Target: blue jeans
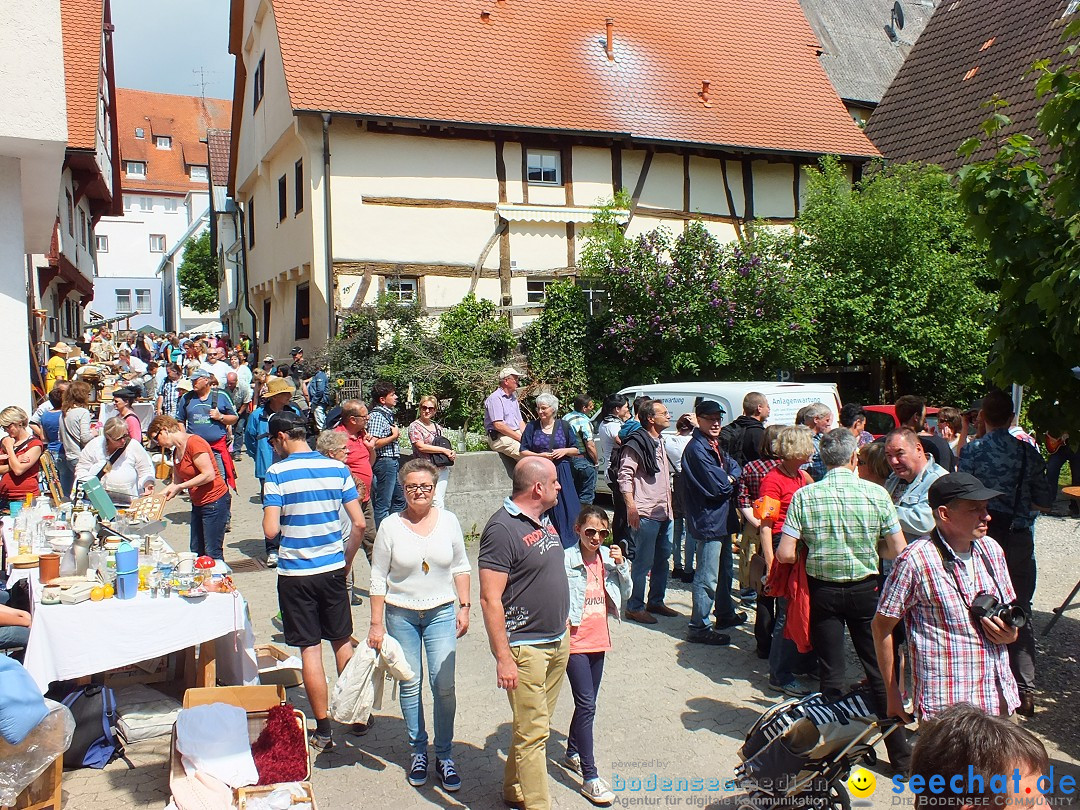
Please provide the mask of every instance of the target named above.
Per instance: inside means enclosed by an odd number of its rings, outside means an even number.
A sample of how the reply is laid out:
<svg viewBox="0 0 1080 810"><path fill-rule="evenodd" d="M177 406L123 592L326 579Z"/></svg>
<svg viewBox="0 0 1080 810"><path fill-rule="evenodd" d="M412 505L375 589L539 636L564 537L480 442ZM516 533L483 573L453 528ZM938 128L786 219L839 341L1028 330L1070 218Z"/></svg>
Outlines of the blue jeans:
<svg viewBox="0 0 1080 810"><path fill-rule="evenodd" d="M190 551L199 555L209 556L216 560L223 560L223 544L226 525L231 515L231 492L226 491L225 495L212 503L202 506L192 504L191 511L190 540Z"/></svg>
<svg viewBox="0 0 1080 810"><path fill-rule="evenodd" d="M8 650L25 648L27 645L31 628L22 626L0 626L0 650Z"/></svg>
<svg viewBox="0 0 1080 810"><path fill-rule="evenodd" d="M414 753L426 753L428 738L425 726L422 697L423 664L420 647L426 652L429 681L433 697L434 711L435 754L438 759L451 758L456 708L455 677L456 637L456 610L453 602L440 607L423 611L400 608L388 604L385 608L385 624L387 633L400 643L409 664L415 673L413 678L400 684L400 703L409 738L409 743Z"/></svg>
<svg viewBox="0 0 1080 810"><path fill-rule="evenodd" d="M61 489L61 495L64 499L70 497L74 485L75 469L75 462L69 461L62 450L56 458L56 466Z"/></svg>
<svg viewBox="0 0 1080 810"><path fill-rule="evenodd" d="M597 469L588 459L581 456L570 457L571 469L580 504L590 504L594 503L597 475Z"/></svg>
<svg viewBox="0 0 1080 810"><path fill-rule="evenodd" d="M709 625L708 618L711 609L718 622L734 618L736 611L731 596L731 585L733 573L733 558L730 538L725 537L720 539L696 540L697 566L692 587L692 613L689 625L692 630L706 629Z"/></svg>
<svg viewBox="0 0 1080 810"><path fill-rule="evenodd" d="M594 741L593 726L595 715L597 696L602 677L605 657L604 652L570 654L566 669L573 695L575 707L567 738L567 755L579 754L581 760L582 776L585 781L597 778L598 774L594 756Z"/></svg>
<svg viewBox="0 0 1080 810"><path fill-rule="evenodd" d="M1071 485L1075 486L1080 484L1080 452L1073 452L1067 443L1047 458L1047 476L1052 489L1056 494L1061 470L1065 463L1069 463L1070 471Z"/></svg>
<svg viewBox="0 0 1080 810"><path fill-rule="evenodd" d="M769 658L769 678L771 685L782 686L789 684L794 678L794 665L798 658L798 651L794 642L784 637L783 632L786 620L787 599L776 597L774 604L774 623Z"/></svg>
<svg viewBox="0 0 1080 810"><path fill-rule="evenodd" d="M675 567L680 568L685 571L690 571L694 569L696 543L690 535L684 517L675 517L673 521L673 529L672 552Z"/></svg>
<svg viewBox="0 0 1080 810"><path fill-rule="evenodd" d="M387 457L379 457L372 466L374 477L372 491L372 498L376 529L389 514L401 511L405 508L406 504L401 486L398 480L399 462L397 458Z"/></svg>
<svg viewBox="0 0 1080 810"><path fill-rule="evenodd" d="M638 529L629 528L634 549L634 556L631 567L632 593L626 607L627 611L641 611L646 607L645 596L646 581L650 580L648 600L649 606L658 606L664 603L669 573L669 561L671 552L670 539L670 520L657 520L641 517Z"/></svg>

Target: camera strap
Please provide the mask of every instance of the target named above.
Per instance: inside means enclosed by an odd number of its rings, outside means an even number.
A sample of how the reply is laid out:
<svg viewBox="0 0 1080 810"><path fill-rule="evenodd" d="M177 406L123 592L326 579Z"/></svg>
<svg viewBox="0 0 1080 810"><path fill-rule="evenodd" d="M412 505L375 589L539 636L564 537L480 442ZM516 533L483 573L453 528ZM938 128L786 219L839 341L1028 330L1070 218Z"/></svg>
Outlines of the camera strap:
<svg viewBox="0 0 1080 810"><path fill-rule="evenodd" d="M970 609L970 603L964 595L959 573L956 569L960 561L954 551L948 547L936 528L930 536L941 558L944 570L953 576L954 581L953 586L966 608ZM976 555L981 560L984 569L994 584L999 600L1004 603L1003 592L995 576L989 561L984 555L983 551L977 540L972 539L972 585L977 588L977 576L974 568Z"/></svg>

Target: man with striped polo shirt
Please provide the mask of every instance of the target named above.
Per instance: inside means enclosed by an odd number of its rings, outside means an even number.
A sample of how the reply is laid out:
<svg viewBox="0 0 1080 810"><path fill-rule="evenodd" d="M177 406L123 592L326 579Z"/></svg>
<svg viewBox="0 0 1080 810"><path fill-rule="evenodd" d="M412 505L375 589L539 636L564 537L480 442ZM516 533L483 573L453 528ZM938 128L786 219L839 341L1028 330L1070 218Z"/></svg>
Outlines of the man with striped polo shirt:
<svg viewBox="0 0 1080 810"><path fill-rule="evenodd" d="M365 521L352 476L345 465L311 450L306 441L306 426L303 418L287 410L275 414L268 422L269 442L281 459L267 469L263 502L263 533L268 538L280 536L277 588L286 644L301 648L303 684L317 724L309 742L319 752L333 747L328 710L328 692L322 660L321 640L331 641L339 675L354 653L350 640L353 628L346 576L364 536ZM339 515L342 506L353 523L349 539L343 548Z"/></svg>

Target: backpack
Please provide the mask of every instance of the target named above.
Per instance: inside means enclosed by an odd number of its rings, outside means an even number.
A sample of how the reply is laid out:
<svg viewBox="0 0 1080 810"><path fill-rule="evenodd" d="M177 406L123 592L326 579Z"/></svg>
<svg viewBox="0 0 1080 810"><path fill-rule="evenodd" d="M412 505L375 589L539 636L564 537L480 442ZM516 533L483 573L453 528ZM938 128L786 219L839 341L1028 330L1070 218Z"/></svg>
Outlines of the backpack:
<svg viewBox="0 0 1080 810"><path fill-rule="evenodd" d="M96 769L102 769L123 749L114 732L116 717L116 703L113 690L108 686L92 685L77 689L64 698L63 704L69 708L75 720L75 730L69 747L64 754L64 766L68 768L90 767Z"/></svg>
<svg viewBox="0 0 1080 810"><path fill-rule="evenodd" d="M734 421L723 427L720 437L722 447L742 468L747 462L745 451L745 438L747 430L746 426Z"/></svg>

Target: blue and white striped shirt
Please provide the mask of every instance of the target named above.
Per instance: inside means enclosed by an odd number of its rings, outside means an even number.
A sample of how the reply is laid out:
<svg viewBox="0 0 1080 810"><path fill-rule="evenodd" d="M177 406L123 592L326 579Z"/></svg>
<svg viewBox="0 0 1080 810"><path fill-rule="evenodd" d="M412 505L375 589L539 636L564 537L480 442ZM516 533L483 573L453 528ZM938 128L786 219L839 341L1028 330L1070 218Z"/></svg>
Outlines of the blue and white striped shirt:
<svg viewBox="0 0 1080 810"><path fill-rule="evenodd" d="M351 475L345 465L315 452L291 453L286 459L274 463L267 469L263 505L281 508L280 528L281 536L278 563L278 574L285 576L306 576L337 570L346 564L339 512L343 504L357 500L358 494Z"/></svg>

